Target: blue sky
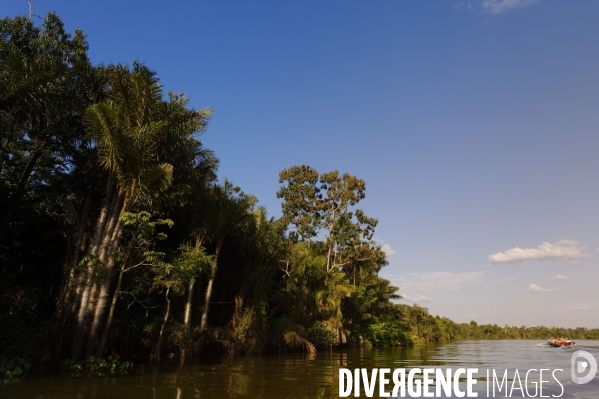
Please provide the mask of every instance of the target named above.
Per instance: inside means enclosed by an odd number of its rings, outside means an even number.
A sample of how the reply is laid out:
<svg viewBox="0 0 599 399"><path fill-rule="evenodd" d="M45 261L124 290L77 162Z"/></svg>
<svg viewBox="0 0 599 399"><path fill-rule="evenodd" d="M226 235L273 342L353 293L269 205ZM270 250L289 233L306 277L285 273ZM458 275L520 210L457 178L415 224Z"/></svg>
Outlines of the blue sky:
<svg viewBox="0 0 599 399"><path fill-rule="evenodd" d="M195 108L211 107L216 111L203 141L221 159L219 173L259 198L274 216L280 213L276 194L280 169L305 163L324 173L334 169L356 175L367 182L367 197L361 205L368 215L380 219L376 236L388 250L390 265L380 273L398 285L408 304L416 301L433 312L460 321L520 325L549 325L599 327L599 210L599 133L599 23L599 3L594 1L486 0L433 2L381 1L133 1L33 0L33 12L39 16L56 9L70 32L79 27L87 34L93 63L130 63L137 58L159 72L166 90L186 92ZM0 6L1 15L28 14L27 0L8 0Z"/></svg>

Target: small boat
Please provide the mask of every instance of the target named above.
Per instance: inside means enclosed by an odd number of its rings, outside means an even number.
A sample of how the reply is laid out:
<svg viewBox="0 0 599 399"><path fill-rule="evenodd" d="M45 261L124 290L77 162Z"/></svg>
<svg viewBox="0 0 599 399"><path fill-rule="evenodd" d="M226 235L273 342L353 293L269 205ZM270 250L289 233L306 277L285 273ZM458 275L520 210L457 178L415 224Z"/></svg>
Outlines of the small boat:
<svg viewBox="0 0 599 399"><path fill-rule="evenodd" d="M576 345L576 343L568 339L558 338L551 338L547 340L547 344L550 346L555 347L567 347L571 346Z"/></svg>

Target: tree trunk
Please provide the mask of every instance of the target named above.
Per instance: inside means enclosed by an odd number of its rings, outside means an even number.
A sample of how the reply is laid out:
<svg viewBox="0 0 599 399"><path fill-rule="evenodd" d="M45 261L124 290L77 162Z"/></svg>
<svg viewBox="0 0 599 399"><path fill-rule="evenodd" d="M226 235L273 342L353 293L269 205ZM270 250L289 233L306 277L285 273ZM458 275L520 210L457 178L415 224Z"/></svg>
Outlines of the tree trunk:
<svg viewBox="0 0 599 399"><path fill-rule="evenodd" d="M86 350L86 356L89 356L93 353L97 343L100 326L107 302L110 286L110 274L115 264L113 252L117 250L119 244L123 226L119 219L111 236L110 243L106 250L107 251L104 255L104 259L106 260L105 269L107 275L99 284L99 292L97 301L95 305L94 316L90 331ZM119 210L116 217L117 220L120 214L120 210Z"/></svg>
<svg viewBox="0 0 599 399"><path fill-rule="evenodd" d="M73 292L75 288L76 282L76 275L75 268L71 267L63 285L59 298L57 302L57 306L55 312L55 318L58 322L62 324L64 323L69 312L69 306Z"/></svg>
<svg viewBox="0 0 599 399"><path fill-rule="evenodd" d="M15 209L30 179L31 174L40 156L42 151L46 144L47 139L45 139L31 152L30 152L28 161L22 173L17 187L10 198L7 211L0 222L0 247L2 246L3 238L5 232L15 211Z"/></svg>
<svg viewBox="0 0 599 399"><path fill-rule="evenodd" d="M200 329L200 334L204 331L207 325L208 314L209 312L209 308L213 287L213 285L217 269L218 259L219 254L220 250L220 242L217 246L215 253L215 257L214 264L211 276L207 286L206 293L201 322Z"/></svg>
<svg viewBox="0 0 599 399"><path fill-rule="evenodd" d="M96 354L96 357L100 358L103 356L105 348L112 322L117 301L121 286L124 273L124 264L120 272L116 288L112 299L110 308L100 341L98 347Z"/></svg>
<svg viewBox="0 0 599 399"><path fill-rule="evenodd" d="M115 195L113 199L109 216L102 241L98 250L97 258L99 262L97 266L107 270L107 275L102 277L102 281L94 281L89 298L88 307L88 314L95 314L97 310L98 304L101 299L102 294L106 295L109 294L105 291L104 282L106 279L110 279L110 271L113 265L109 266L112 257L112 253L116 250L115 243L115 237L120 237L120 232L117 231L120 223L119 219L122 203L122 197L119 192L119 195ZM86 332L89 332L91 326L87 326ZM106 298L103 304L106 305Z"/></svg>
<svg viewBox="0 0 599 399"><path fill-rule="evenodd" d="M87 238L87 228L92 200L102 183L106 183L103 175L95 186L91 185L86 196L84 203L83 211L80 216L75 237L75 243L73 250L69 250L66 265L69 269L69 274L60 297L57 307L56 313L56 317L60 322L64 323L68 315L73 312L73 303L80 299L78 295L80 292L80 283L78 273L76 273L76 269L79 263L81 255L85 249ZM97 177L97 168L94 166L91 173L92 177Z"/></svg>
<svg viewBox="0 0 599 399"><path fill-rule="evenodd" d="M190 329L191 319L191 313L193 297L193 293L195 282L195 280L192 280L189 284L188 289L188 293L186 302L185 306L184 317L184 325L186 329Z"/></svg>
<svg viewBox="0 0 599 399"><path fill-rule="evenodd" d="M96 193L100 188L100 184L104 179L99 177L98 182L95 186L91 185L86 196L84 203L83 211L80 216L76 236L76 243L72 254L69 258L70 263L74 268L78 265L81 253L85 250L86 236L86 229L87 223L91 209L91 203ZM95 170L93 170L91 175L95 176L97 175Z"/></svg>
<svg viewBox="0 0 599 399"><path fill-rule="evenodd" d="M167 300L167 305L164 318L163 321L159 334L158 341L156 347L156 360L157 364L160 364L161 360L161 348L165 327L168 321L170 309L170 301L169 297L170 287L168 287L165 296L166 302Z"/></svg>
<svg viewBox="0 0 599 399"><path fill-rule="evenodd" d="M98 295L98 282L94 281L92 285L92 287L90 291L87 309L87 313L89 314L93 312L94 312L96 301L97 303Z"/></svg>
<svg viewBox="0 0 599 399"><path fill-rule="evenodd" d="M82 280L84 276L80 276L75 284L74 289L74 293L73 298L70 304L70 306L69 313L74 314L76 313L80 302L83 290L83 284Z"/></svg>
<svg viewBox="0 0 599 399"><path fill-rule="evenodd" d="M184 313L184 320L185 340L186 340L190 330L191 324L191 312L193 297L193 293L195 282L193 279L189 284L188 289L188 293ZM181 366L183 366L185 362L187 351L188 345L186 341L181 347L181 352L179 361Z"/></svg>
<svg viewBox="0 0 599 399"><path fill-rule="evenodd" d="M87 317L88 307L92 284L94 269L92 266L88 266L85 275L84 284L81 290L78 313L76 323L75 333L72 350L72 359L77 361L80 356L83 344L85 321ZM113 179L109 178L105 197L96 228L90 250L91 257L97 257L101 242L106 229L107 220L110 209L109 209L113 199L112 195L114 187L113 183Z"/></svg>

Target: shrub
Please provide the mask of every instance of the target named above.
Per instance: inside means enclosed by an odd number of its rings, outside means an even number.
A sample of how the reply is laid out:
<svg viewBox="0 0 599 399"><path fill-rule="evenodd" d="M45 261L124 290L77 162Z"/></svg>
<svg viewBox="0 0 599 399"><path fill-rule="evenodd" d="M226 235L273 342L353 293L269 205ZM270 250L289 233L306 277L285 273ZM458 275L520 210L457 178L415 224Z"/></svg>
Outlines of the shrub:
<svg viewBox="0 0 599 399"><path fill-rule="evenodd" d="M407 334L402 327L396 323L384 322L376 322L368 325L364 334L365 338L377 346L413 344L413 338Z"/></svg>
<svg viewBox="0 0 599 399"><path fill-rule="evenodd" d="M111 356L105 359L96 358L95 356L91 356L86 360L81 362L77 362L70 360L65 360L62 364L62 373L77 377L85 376L92 377L97 377L121 375L127 375L133 366L133 363L127 361L123 362L120 361L118 356L113 357Z"/></svg>
<svg viewBox="0 0 599 399"><path fill-rule="evenodd" d="M310 353L316 352L316 348L309 340L304 337L305 331L303 326L294 324L293 322L285 318L277 318L269 321L269 339L272 344L280 350L286 348L292 349L301 348Z"/></svg>
<svg viewBox="0 0 599 399"><path fill-rule="evenodd" d="M8 359L3 356L0 359L0 377L3 383L17 383L28 374L31 367L31 364L22 358L18 358Z"/></svg>
<svg viewBox="0 0 599 399"><path fill-rule="evenodd" d="M314 345L319 346L330 346L334 345L338 343L338 339L336 331L335 331L324 323L322 322L317 322L307 330L308 338Z"/></svg>

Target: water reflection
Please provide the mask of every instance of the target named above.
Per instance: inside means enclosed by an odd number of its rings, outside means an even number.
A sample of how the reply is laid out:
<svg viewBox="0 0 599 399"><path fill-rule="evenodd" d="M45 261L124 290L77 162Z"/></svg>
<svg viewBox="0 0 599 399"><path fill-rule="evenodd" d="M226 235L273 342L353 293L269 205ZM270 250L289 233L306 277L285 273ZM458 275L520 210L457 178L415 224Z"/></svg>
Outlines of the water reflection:
<svg viewBox="0 0 599 399"><path fill-rule="evenodd" d="M383 349L356 349L339 352L322 351L315 354L292 353L254 357L228 358L205 356L197 363L181 370L174 368L158 370L149 365L137 367L135 374L126 377L78 379L72 378L30 378L20 383L0 390L0 397L13 398L60 399L107 399L128 398L177 399L198 398L207 399L228 397L293 399L298 398L338 398L338 368L401 368L424 367L479 368L479 381L478 386L479 397L486 397L485 369L496 369L502 374L506 368L511 385L516 368L522 373L532 368L564 369L556 375L564 386L564 398L599 398L599 376L589 384L577 386L570 381L570 359L574 349L546 348L536 347L537 341L463 341L454 343ZM548 384L543 391L543 395L559 395L562 389L556 384ZM599 360L599 341L582 343ZM515 390L514 397L521 397L520 391Z"/></svg>

